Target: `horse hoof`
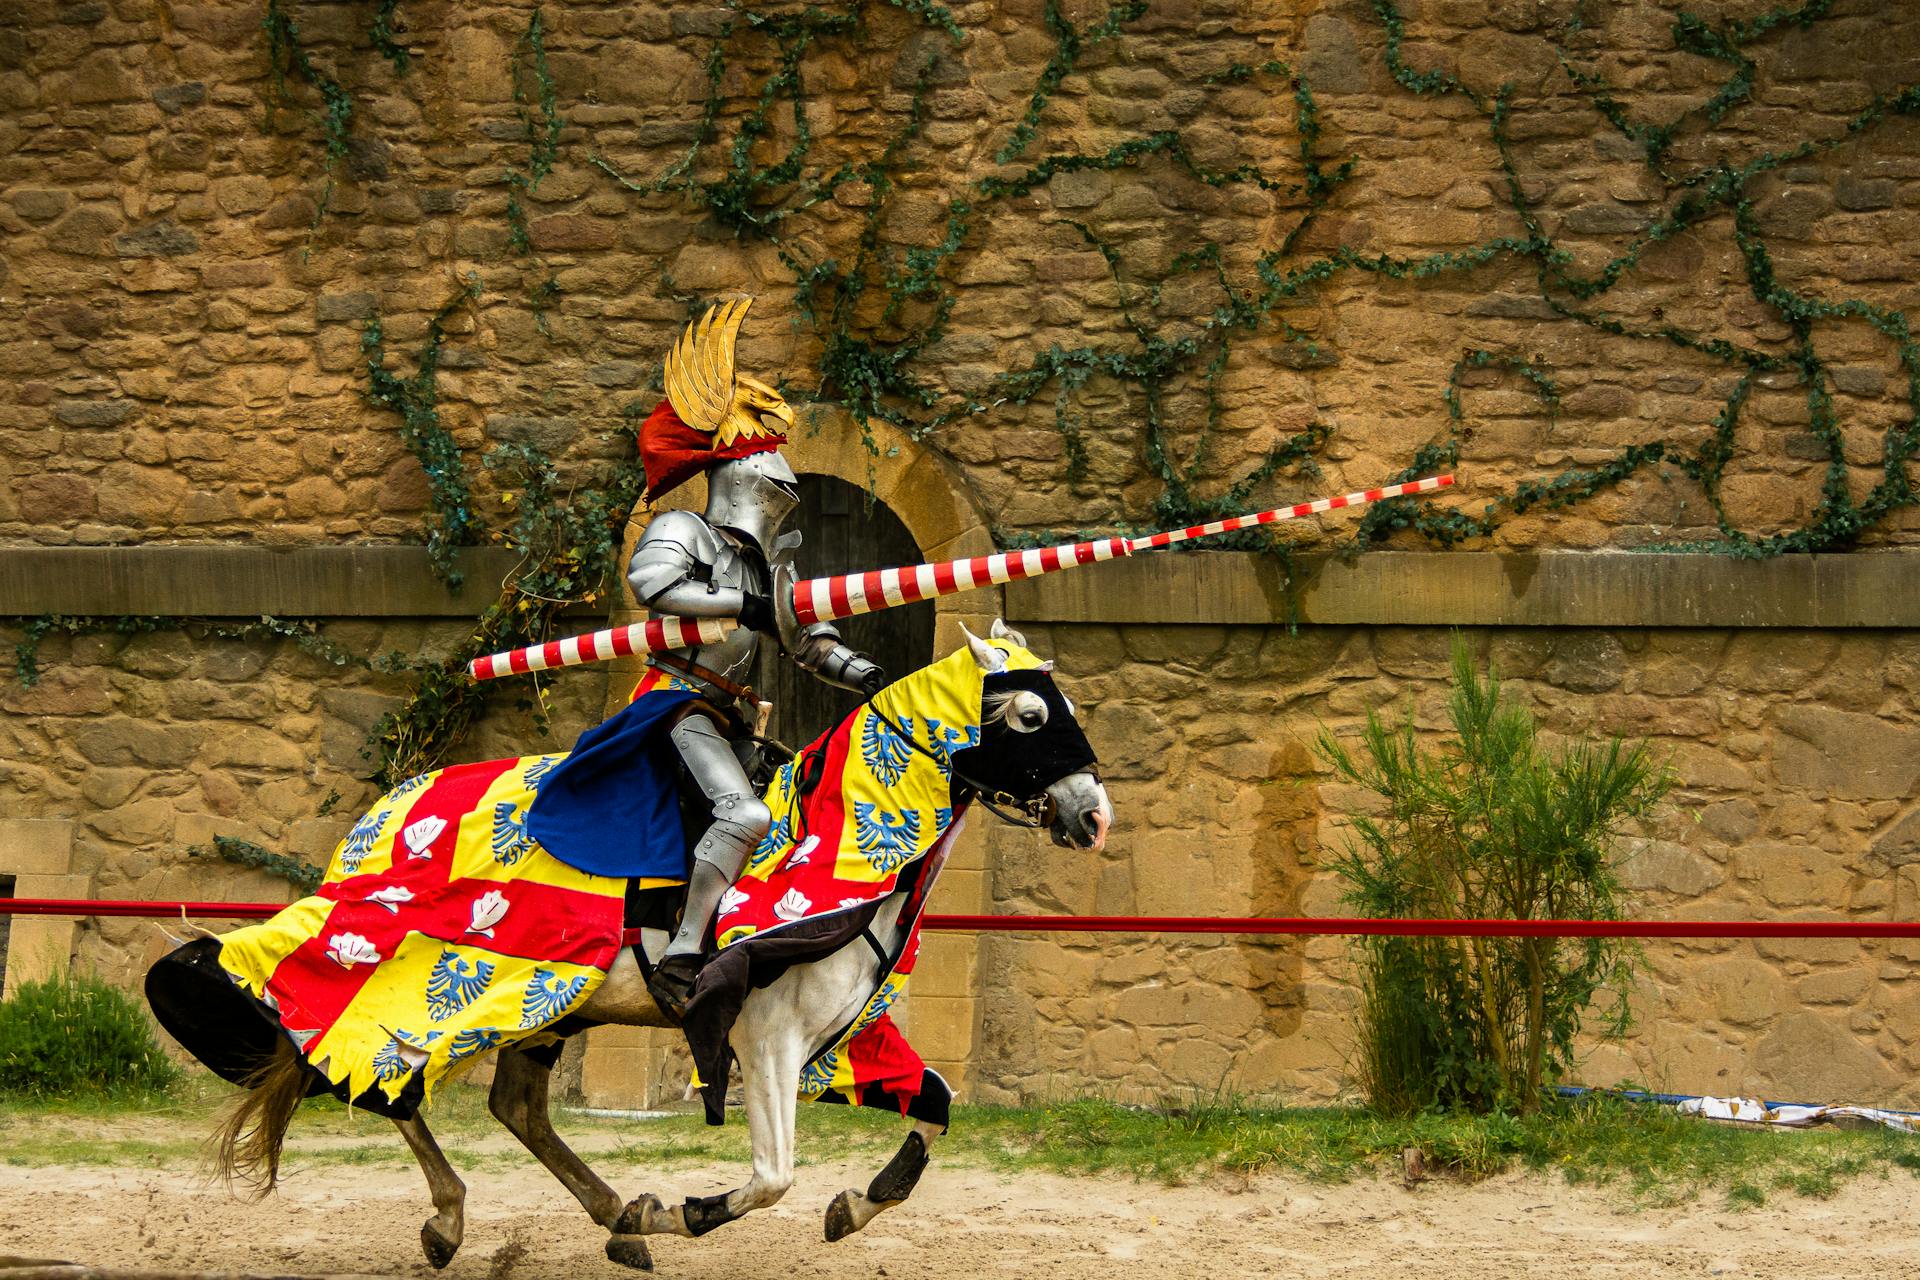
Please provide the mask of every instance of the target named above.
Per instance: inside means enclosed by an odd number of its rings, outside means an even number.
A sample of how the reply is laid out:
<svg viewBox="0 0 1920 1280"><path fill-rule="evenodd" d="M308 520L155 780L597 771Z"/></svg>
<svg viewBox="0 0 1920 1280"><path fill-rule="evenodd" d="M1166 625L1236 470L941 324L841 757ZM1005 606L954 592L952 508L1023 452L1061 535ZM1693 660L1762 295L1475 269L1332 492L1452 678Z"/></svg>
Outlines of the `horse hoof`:
<svg viewBox="0 0 1920 1280"><path fill-rule="evenodd" d="M430 1219L421 1229L421 1242L427 1261L436 1270L445 1268L454 1257L459 1247L458 1242L448 1240Z"/></svg>
<svg viewBox="0 0 1920 1280"><path fill-rule="evenodd" d="M624 1267L650 1272L655 1268L650 1252L644 1240L636 1235L613 1235L607 1243L604 1251L609 1260Z"/></svg>
<svg viewBox="0 0 1920 1280"><path fill-rule="evenodd" d="M858 1228L852 1210L852 1202L857 1192L850 1190L840 1192L830 1203L825 1214L825 1240L830 1243L837 1242L856 1232Z"/></svg>

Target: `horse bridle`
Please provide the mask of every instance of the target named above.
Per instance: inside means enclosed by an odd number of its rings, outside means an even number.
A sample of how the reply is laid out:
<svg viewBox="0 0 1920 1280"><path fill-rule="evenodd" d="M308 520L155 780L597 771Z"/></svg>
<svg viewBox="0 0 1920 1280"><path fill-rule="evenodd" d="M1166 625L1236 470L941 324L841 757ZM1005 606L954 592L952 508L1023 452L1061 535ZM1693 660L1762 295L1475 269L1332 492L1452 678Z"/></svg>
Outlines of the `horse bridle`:
<svg viewBox="0 0 1920 1280"><path fill-rule="evenodd" d="M870 696L864 703L865 707L911 747L940 766L972 793L974 798L997 817L1010 824L1036 830L1044 828L1054 819L1056 807L1052 797L1043 792L1037 797L1026 800L999 789L992 790L961 772L948 754L944 757L921 743L877 706Z"/></svg>

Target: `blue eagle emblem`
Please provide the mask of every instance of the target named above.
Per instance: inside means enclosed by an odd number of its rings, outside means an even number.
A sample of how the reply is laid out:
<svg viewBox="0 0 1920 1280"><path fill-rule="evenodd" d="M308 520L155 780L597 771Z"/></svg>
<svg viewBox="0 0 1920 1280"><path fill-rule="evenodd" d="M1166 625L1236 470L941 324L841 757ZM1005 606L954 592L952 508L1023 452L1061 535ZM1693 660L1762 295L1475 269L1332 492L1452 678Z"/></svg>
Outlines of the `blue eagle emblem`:
<svg viewBox="0 0 1920 1280"><path fill-rule="evenodd" d="M413 776L397 784L387 793L387 797L397 797L407 794L424 786L434 773L430 772Z"/></svg>
<svg viewBox="0 0 1920 1280"><path fill-rule="evenodd" d="M372 1061L372 1066L376 1081L386 1083L406 1077L410 1069L400 1053L400 1041L392 1039L376 1053Z"/></svg>
<svg viewBox="0 0 1920 1280"><path fill-rule="evenodd" d="M839 1064L839 1054L837 1050L832 1050L811 1062L802 1070L799 1080L798 1092L809 1097L816 1096L830 1087Z"/></svg>
<svg viewBox="0 0 1920 1280"><path fill-rule="evenodd" d="M749 857L748 870L753 871L766 865L769 860L781 854L793 844L793 827L791 815L783 815L771 824L767 833L756 846Z"/></svg>
<svg viewBox="0 0 1920 1280"><path fill-rule="evenodd" d="M934 834L936 840L945 834L952 823L954 810L950 807L941 806L934 809Z"/></svg>
<svg viewBox="0 0 1920 1280"><path fill-rule="evenodd" d="M979 745L981 730L978 725L967 725L952 729L935 718L929 718L927 722L929 732L935 751L945 757L950 757L953 753Z"/></svg>
<svg viewBox="0 0 1920 1280"><path fill-rule="evenodd" d="M921 822L919 812L911 807L898 814L883 809L877 804L855 801L854 808L856 841L858 850L878 874L889 874L918 854Z"/></svg>
<svg viewBox="0 0 1920 1280"><path fill-rule="evenodd" d="M384 807L369 812L361 817L347 835L340 852L341 871L345 875L357 874L363 861L372 850L391 811Z"/></svg>
<svg viewBox="0 0 1920 1280"><path fill-rule="evenodd" d="M430 1045L444 1033L437 1031L430 1031L422 1038L403 1029L396 1029L393 1033L393 1039L376 1054L372 1062L376 1080L382 1084L403 1078L413 1070L402 1054L403 1046L420 1050Z"/></svg>
<svg viewBox="0 0 1920 1280"><path fill-rule="evenodd" d="M885 1015L904 988L904 983L890 979L875 994L850 1027L845 1038L850 1040Z"/></svg>
<svg viewBox="0 0 1920 1280"><path fill-rule="evenodd" d="M512 801L496 803L493 823L491 844L493 857L502 866L512 866L534 847L535 842L527 831L525 811Z"/></svg>
<svg viewBox="0 0 1920 1280"><path fill-rule="evenodd" d="M497 1047L504 1037L500 1031L490 1028L481 1028L461 1031L455 1035L449 1047L447 1062L448 1066L475 1054L482 1053Z"/></svg>
<svg viewBox="0 0 1920 1280"><path fill-rule="evenodd" d="M435 1021L442 1021L469 1005L491 981L496 968L492 962L481 960L471 962L451 951L445 951L438 959L430 972L427 989L427 1006L429 1014Z"/></svg>
<svg viewBox="0 0 1920 1280"><path fill-rule="evenodd" d="M562 1016L584 989L587 983L587 975L582 974L563 980L552 969L536 968L523 993L520 1027L524 1029L539 1027Z"/></svg>
<svg viewBox="0 0 1920 1280"><path fill-rule="evenodd" d="M542 757L525 771L522 779L523 785L537 793L546 780L547 776L564 757L560 755Z"/></svg>
<svg viewBox="0 0 1920 1280"><path fill-rule="evenodd" d="M892 787L904 776L911 758L912 745L909 739L915 723L911 717L900 717L898 732L878 714L868 714L862 736L861 749L863 762L883 786Z"/></svg>

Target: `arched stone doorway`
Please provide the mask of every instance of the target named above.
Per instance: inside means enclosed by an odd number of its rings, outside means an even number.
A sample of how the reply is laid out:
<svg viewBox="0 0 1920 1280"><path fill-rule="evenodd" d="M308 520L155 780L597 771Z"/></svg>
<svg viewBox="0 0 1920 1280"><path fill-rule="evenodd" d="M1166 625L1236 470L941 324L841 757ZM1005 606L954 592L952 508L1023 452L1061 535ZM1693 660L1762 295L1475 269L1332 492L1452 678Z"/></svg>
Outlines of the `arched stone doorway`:
<svg viewBox="0 0 1920 1280"><path fill-rule="evenodd" d="M983 554L994 550L984 519L965 483L943 460L886 423L869 422L870 449L850 415L832 406L797 407L798 423L784 452L815 504L813 518L823 526L801 549L797 567L806 575ZM928 1064L964 1092L978 1029L978 944L973 934L925 935L909 997L895 1012ZM581 1081L590 1106L647 1107L679 1096L689 1076L683 1040L678 1033L602 1026L587 1034ZM850 642L876 650L892 676L960 645L962 624L982 635L1002 608L1001 591L992 587L930 602L917 622L905 608L843 626ZM977 913L987 909L988 881L982 825L972 823L947 863L931 906L934 911ZM698 477L651 507L636 508L624 534L621 567L654 514L665 509L704 509L707 483ZM789 733L805 732L805 723L832 713L830 701L808 709L814 691L797 694L802 675L768 674L770 699L791 702ZM618 712L645 668L637 659L615 662L605 713ZM621 586L609 625L624 625L645 618ZM903 646L901 658L892 657L888 646ZM811 735L785 740L801 746ZM896 665L915 652L911 665Z"/></svg>
<svg viewBox="0 0 1920 1280"><path fill-rule="evenodd" d="M833 475L800 474L800 505L787 527L805 534L798 558L806 575L817 576L919 562L924 558L908 527L885 503L871 499L865 490ZM853 711L861 702L858 694L830 686L802 671L768 645L761 648L752 685L774 708L769 725L770 736L793 747L802 747ZM934 656L935 604L927 601L842 621L838 626L845 644L874 658L892 679L926 665Z"/></svg>

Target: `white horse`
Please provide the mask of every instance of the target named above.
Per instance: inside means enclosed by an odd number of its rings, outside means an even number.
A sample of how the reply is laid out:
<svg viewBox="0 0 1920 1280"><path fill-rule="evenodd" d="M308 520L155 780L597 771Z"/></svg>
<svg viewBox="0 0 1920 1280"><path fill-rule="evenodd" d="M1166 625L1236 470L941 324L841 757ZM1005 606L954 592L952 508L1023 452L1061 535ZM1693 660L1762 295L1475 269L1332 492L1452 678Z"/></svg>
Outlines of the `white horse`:
<svg viewBox="0 0 1920 1280"><path fill-rule="evenodd" d="M752 1155L752 1177L735 1190L670 1206L651 1193L626 1202L555 1133L549 1107L550 1074L562 1036L589 1024L665 1027L675 1025L655 1005L632 949L623 948L600 986L565 1024L498 1049L489 1109L570 1192L609 1236L605 1254L624 1266L652 1269L645 1236L661 1232L693 1237L781 1199L792 1183L797 1099L803 1067L835 1033L850 1026L885 979L917 917L902 918L910 896L919 903L931 885L903 875L899 887L881 903L865 933L822 958L794 964L770 984L748 993L728 1038L741 1070ZM978 745L964 752L965 768L948 762L955 810L978 798L1004 817L1003 805L1024 811L1031 826L1045 826L1060 847L1100 849L1112 821L1111 803L1095 771L1085 763L1050 778L1047 758L1089 760L1092 752L1046 667L1006 674L1008 644L1024 647L1024 639L996 621L990 643L968 635L969 648L983 675ZM253 1170L271 1188L285 1131L300 1099L318 1091L313 1070L285 1034L277 1034L270 1058L224 1128L219 1159L228 1176ZM844 1189L826 1207L827 1240L843 1239L910 1195L946 1125L950 1092L930 1070L922 1094L907 1111L914 1122L899 1151L865 1189ZM420 1231L424 1253L434 1268L447 1266L463 1240L465 1189L418 1112L395 1122L426 1175L435 1211ZM916 675L891 685L910 710ZM223 1075L234 1075L177 1030L183 1042Z"/></svg>

